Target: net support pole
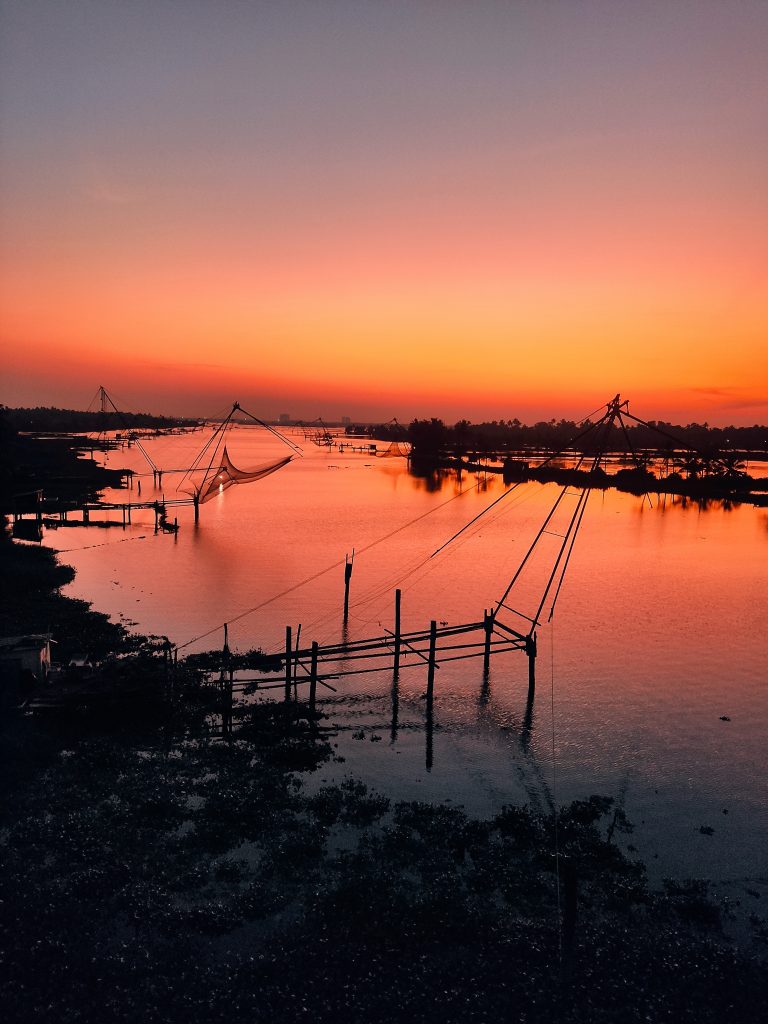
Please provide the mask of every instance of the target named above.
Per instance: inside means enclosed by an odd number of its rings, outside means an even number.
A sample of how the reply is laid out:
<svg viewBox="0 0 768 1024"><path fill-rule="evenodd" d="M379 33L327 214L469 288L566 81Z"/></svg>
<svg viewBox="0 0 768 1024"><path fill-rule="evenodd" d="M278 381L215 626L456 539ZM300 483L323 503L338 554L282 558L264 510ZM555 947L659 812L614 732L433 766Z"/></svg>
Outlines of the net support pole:
<svg viewBox="0 0 768 1024"><path fill-rule="evenodd" d="M437 623L433 619L430 624L430 637L426 708L426 735L425 768L430 773L433 765L433 728L434 724L433 711L434 678L436 662Z"/></svg>
<svg viewBox="0 0 768 1024"><path fill-rule="evenodd" d="M436 659L436 649L437 627L436 620L432 620L430 624L429 656L428 661L427 694L427 712L431 715L434 691L434 683Z"/></svg>
<svg viewBox="0 0 768 1024"><path fill-rule="evenodd" d="M348 621L349 605L349 596L350 584L354 562L349 560L348 556L345 556L345 575L344 573L345 583L344 605L343 620L344 624L346 625Z"/></svg>
<svg viewBox="0 0 768 1024"><path fill-rule="evenodd" d="M484 676L488 676L490 667L491 647L491 643L493 631L493 616L484 610L483 624L485 639L484 644L483 667L483 672Z"/></svg>
<svg viewBox="0 0 768 1024"><path fill-rule="evenodd" d="M401 603L402 593L400 589L396 589L395 594L395 618L394 629L395 637L394 658L393 671L394 679L399 679L401 647Z"/></svg>
<svg viewBox="0 0 768 1024"><path fill-rule="evenodd" d="M291 695L292 669L292 657L293 653L292 644L292 629L290 625L286 625L285 656L285 687L284 698L286 703L290 701Z"/></svg>
<svg viewBox="0 0 768 1024"><path fill-rule="evenodd" d="M528 694L529 700L532 700L535 692L535 666L537 654L537 642L535 630L534 632L525 637L525 651L528 658Z"/></svg>
<svg viewBox="0 0 768 1024"><path fill-rule="evenodd" d="M316 702L317 676L318 652L318 645L317 641L313 641L311 651L310 683L309 704L310 713L314 718Z"/></svg>

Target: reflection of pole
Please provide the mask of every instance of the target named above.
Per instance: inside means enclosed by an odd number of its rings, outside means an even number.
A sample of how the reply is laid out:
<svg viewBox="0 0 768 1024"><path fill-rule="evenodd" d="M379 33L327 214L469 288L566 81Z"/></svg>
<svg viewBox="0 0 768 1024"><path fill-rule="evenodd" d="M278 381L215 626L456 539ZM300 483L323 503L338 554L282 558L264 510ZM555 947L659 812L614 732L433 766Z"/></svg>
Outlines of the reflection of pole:
<svg viewBox="0 0 768 1024"><path fill-rule="evenodd" d="M291 690L292 668L292 630L290 625L286 625L285 656L285 689L284 698L286 702L290 702Z"/></svg>
<svg viewBox="0 0 768 1024"><path fill-rule="evenodd" d="M394 662L393 670L395 679L399 678L401 643L401 600L402 594L400 589L396 589L395 594L395 639Z"/></svg>
<svg viewBox="0 0 768 1024"><path fill-rule="evenodd" d="M391 725L390 741L393 745L397 739L398 729L399 707L399 684L397 675L395 675L392 682L391 695L392 710Z"/></svg>

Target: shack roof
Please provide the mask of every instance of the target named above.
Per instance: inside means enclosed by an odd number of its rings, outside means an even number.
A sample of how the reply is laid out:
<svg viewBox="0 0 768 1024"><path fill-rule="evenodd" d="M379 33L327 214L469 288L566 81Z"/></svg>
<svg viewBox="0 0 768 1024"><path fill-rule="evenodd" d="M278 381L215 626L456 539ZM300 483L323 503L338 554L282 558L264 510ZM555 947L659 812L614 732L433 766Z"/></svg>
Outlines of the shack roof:
<svg viewBox="0 0 768 1024"><path fill-rule="evenodd" d="M55 643L50 634L24 634L24 635L8 637L0 637L0 655L15 651L33 649L38 649L49 643Z"/></svg>

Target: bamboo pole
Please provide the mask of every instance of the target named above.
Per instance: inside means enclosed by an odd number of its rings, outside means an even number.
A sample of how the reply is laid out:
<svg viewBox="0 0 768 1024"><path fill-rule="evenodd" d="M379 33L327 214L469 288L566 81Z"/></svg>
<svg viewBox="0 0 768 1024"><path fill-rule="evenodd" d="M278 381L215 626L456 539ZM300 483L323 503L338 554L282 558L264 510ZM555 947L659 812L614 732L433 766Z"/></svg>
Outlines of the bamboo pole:
<svg viewBox="0 0 768 1024"><path fill-rule="evenodd" d="M485 609L483 624L485 636L483 666L483 673L486 677L489 673L491 652L491 644L493 632L493 616L489 614Z"/></svg>
<svg viewBox="0 0 768 1024"><path fill-rule="evenodd" d="M310 693L309 702L311 715L314 717L316 701L317 676L318 644L315 640L312 644L310 675Z"/></svg>
<svg viewBox="0 0 768 1024"><path fill-rule="evenodd" d="M433 619L430 624L430 637L428 666L427 689L427 707L429 712L431 712L434 690L434 683L436 660L437 623Z"/></svg>
<svg viewBox="0 0 768 1024"><path fill-rule="evenodd" d="M286 625L285 656L285 689L284 696L285 702L289 702L291 695L292 667L292 629L290 625Z"/></svg>
<svg viewBox="0 0 768 1024"><path fill-rule="evenodd" d="M395 629L394 633L395 639L394 662L393 669L395 679L399 677L400 665L401 643L401 603L402 593L400 589L396 589L395 594Z"/></svg>

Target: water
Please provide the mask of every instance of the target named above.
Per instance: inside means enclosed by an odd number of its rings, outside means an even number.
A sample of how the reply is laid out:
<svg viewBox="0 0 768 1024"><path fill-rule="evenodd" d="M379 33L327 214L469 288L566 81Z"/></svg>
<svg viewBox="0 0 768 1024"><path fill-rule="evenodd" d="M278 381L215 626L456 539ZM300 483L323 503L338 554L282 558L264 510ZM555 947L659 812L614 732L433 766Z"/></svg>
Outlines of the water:
<svg viewBox="0 0 768 1024"><path fill-rule="evenodd" d="M427 770L424 719L425 665L403 671L397 695L397 729L392 728L392 675L383 672L339 680L324 709L339 726L338 751L347 761L322 771L327 780L350 772L394 798L450 800L477 815L493 814L506 802L525 802L542 809L593 793L613 794L637 826L631 841L654 875L756 880L767 876L768 824L765 741L768 712L766 639L768 514L764 509L656 501L611 491L592 495L552 624L540 628L536 701L526 715L527 661L519 652L496 657L485 685L480 659L443 665L437 674L431 771ZM349 636L375 636L392 625L394 587L403 589L403 629L422 629L433 618L451 623L475 621L499 598L559 490L555 485L526 484L511 491L490 515L434 560L429 554L506 489L496 474L420 479L409 475L405 461L323 450L298 437L306 456L260 483L232 487L203 506L197 530L190 508L179 508L179 535L154 535L152 512L134 512L132 526L122 530L72 529L47 532L46 541L63 550L78 574L68 591L142 631L166 635L179 645L214 630L188 650L222 645L222 623L230 620L230 643L239 648L280 649L287 624L302 625L302 642L342 639L343 559L355 549ZM238 426L227 442L233 463L247 469L284 452L264 431ZM158 466L187 466L208 435L198 433L154 439L146 445ZM525 575L514 607L530 615L559 539L545 536L544 554ZM110 464L145 469L136 448L109 454ZM142 499L153 497L152 476L142 478ZM171 498L179 477L167 475L162 490ZM291 591L247 616L242 613L284 591ZM295 584L336 565L303 587ZM568 497L561 508L568 515L575 499Z"/></svg>

